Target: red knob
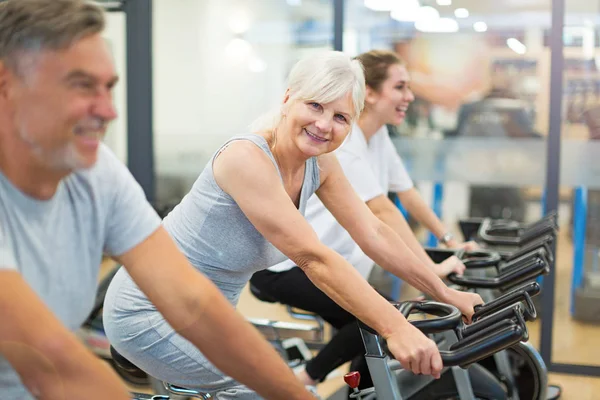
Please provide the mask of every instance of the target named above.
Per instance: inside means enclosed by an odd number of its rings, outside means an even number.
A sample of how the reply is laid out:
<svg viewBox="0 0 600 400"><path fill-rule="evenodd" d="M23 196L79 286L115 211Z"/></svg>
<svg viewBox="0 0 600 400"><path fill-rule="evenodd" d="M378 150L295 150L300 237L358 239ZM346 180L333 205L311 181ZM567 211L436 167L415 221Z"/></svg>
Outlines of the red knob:
<svg viewBox="0 0 600 400"><path fill-rule="evenodd" d="M348 386L349 386L353 389L357 388L360 382L360 373L356 371L352 372L350 372L344 375L344 380Z"/></svg>

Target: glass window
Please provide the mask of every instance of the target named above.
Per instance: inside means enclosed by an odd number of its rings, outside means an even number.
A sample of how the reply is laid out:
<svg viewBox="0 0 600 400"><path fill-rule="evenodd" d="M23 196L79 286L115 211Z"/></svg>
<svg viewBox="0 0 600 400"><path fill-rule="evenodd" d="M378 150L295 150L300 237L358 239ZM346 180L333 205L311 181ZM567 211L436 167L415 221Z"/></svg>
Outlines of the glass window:
<svg viewBox="0 0 600 400"><path fill-rule="evenodd" d="M569 267L557 270L555 321L553 332L553 362L571 364L599 365L600 351L596 346L589 346L600 334L600 168L597 160L600 156L600 89L598 21L599 4L595 3L566 0L565 7L563 93L561 157L561 202L564 206L563 236L558 244L560 262ZM557 282L570 282L569 286Z"/></svg>
<svg viewBox="0 0 600 400"><path fill-rule="evenodd" d="M256 118L281 101L283 97L287 75L292 65L307 52L333 48L333 5L331 1L315 0L156 0L154 4L154 88L155 157L157 168L157 198L161 202L180 198L187 192L215 150L229 137L247 132L248 125Z"/></svg>

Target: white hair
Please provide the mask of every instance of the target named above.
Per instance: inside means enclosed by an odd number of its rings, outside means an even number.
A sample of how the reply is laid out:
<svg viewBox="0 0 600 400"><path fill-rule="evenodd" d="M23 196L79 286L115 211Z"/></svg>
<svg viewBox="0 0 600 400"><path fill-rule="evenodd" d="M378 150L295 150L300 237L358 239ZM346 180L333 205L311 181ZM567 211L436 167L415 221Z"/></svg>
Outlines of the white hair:
<svg viewBox="0 0 600 400"><path fill-rule="evenodd" d="M291 70L288 81L289 99L290 103L297 100L306 101L312 101L322 104L329 103L343 97L351 91L354 110L354 121L359 116L363 109L365 96L365 79L362 64L358 61L339 51L327 51L314 53L298 61ZM250 128L251 132L268 131L273 130L279 123L282 117L281 106L277 107L260 117L251 124Z"/></svg>

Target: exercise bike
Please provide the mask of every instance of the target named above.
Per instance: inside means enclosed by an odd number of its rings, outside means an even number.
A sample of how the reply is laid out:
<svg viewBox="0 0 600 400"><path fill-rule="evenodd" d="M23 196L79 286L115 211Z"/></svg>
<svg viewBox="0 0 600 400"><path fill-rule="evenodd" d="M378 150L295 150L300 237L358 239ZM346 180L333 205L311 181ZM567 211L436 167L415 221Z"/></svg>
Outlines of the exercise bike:
<svg viewBox="0 0 600 400"><path fill-rule="evenodd" d="M367 364L374 384L373 388L358 391L359 377L357 372L351 372L344 377L346 382L354 392L350 397L365 400L383 399L387 400L448 399L505 399L507 394L502 390L494 389L493 380L485 370L478 366L477 362L493 354L527 340L528 336L525 321L535 317L535 310L521 304L521 298L529 298L527 290L523 288L513 292L512 298L505 298L477 307L477 315L471 325L464 325L460 312L453 306L429 301L400 303L395 306L406 317L416 311L437 316L438 318L410 321L425 334L435 334L434 338L440 349L444 370L440 379L436 380L430 376L417 376L405 370L391 357L384 340L375 332L359 322L366 353ZM471 379L473 369L481 372L480 379Z"/></svg>
<svg viewBox="0 0 600 400"><path fill-rule="evenodd" d="M553 233L546 231L540 233L541 239L532 238L527 245L512 253L505 252L498 261L498 253L487 250L483 250L473 253L475 257L468 253L437 249L426 249L434 261L439 262L452 255L457 255L467 265L467 271L464 276L451 275L447 278L451 283L467 290L473 290L480 294L485 302L489 302L501 295L508 289L517 285L530 281L548 273L553 264L550 249ZM528 343L521 344L480 362L480 364L494 374L506 387L510 399L537 400L558 399L561 394L560 386L548 385L547 376L547 369L541 357L536 349ZM534 297L538 293L529 293Z"/></svg>

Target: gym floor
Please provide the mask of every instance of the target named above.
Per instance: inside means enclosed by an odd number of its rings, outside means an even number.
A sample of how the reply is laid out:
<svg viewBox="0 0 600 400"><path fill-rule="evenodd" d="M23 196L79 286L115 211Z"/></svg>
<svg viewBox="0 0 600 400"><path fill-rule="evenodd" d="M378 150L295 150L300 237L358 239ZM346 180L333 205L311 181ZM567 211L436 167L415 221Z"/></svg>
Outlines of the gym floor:
<svg viewBox="0 0 600 400"><path fill-rule="evenodd" d="M572 266L572 243L567 229L561 229L558 243L555 310L553 352L554 362L594 365L600 365L600 346L598 346L600 334L600 324L596 325L578 322L572 319L569 312L570 300L570 289ZM593 378L552 373L549 378L550 382L561 385L563 389L563 400L594 400L600 398L600 378ZM246 287L241 297L238 309L244 316L287 321L295 321L288 314L284 307L280 305L261 302L254 298ZM332 395L345 385L342 376L347 371L348 363L329 375L326 381L319 385L318 392L325 399ZM537 321L529 324L530 342L537 347L539 342L540 323ZM414 293L412 288L403 287L403 297L410 298ZM131 388L143 393L145 388ZM561 223L562 227L568 227L567 223Z"/></svg>

